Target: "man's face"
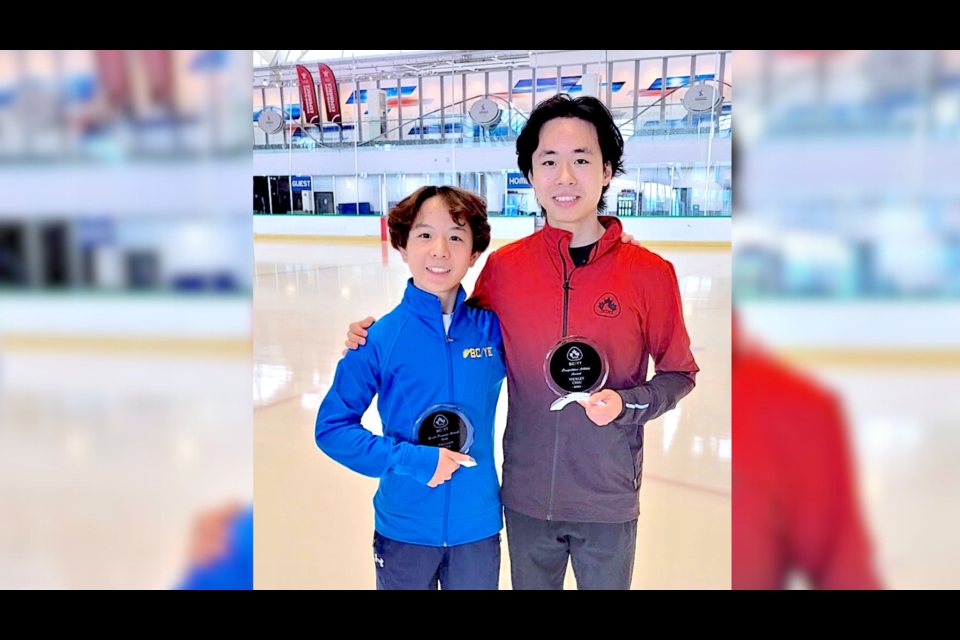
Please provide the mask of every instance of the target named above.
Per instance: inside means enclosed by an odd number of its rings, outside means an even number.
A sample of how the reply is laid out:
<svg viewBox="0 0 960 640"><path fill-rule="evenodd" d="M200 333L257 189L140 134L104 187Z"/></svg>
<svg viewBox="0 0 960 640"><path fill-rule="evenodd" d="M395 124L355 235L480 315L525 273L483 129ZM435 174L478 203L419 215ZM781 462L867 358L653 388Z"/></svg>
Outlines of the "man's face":
<svg viewBox="0 0 960 640"><path fill-rule="evenodd" d="M608 185L612 176L610 163L603 162L598 136L594 124L578 118L564 117L550 120L541 127L539 134L539 145L533 154L530 180L539 202L546 210L550 224L581 222L597 215L597 206L604 186Z"/></svg>
<svg viewBox="0 0 960 640"><path fill-rule="evenodd" d="M457 225L442 197L434 196L425 201L421 207L409 233L406 247L399 250L404 261L408 264L416 286L422 290L432 293L442 298L444 294L457 291L460 283L469 268L473 266L480 254L472 251L473 239L471 227Z"/></svg>

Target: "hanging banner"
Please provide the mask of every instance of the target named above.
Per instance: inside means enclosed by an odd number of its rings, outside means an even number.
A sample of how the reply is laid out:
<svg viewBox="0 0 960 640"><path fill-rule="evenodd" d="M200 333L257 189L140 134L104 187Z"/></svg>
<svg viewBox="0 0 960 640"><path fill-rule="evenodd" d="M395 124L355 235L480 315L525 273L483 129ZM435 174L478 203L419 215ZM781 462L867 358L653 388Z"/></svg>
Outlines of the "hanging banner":
<svg viewBox="0 0 960 640"><path fill-rule="evenodd" d="M110 103L119 108L124 109L130 106L130 87L126 61L126 52L122 50L95 50L96 60L99 78Z"/></svg>
<svg viewBox="0 0 960 640"><path fill-rule="evenodd" d="M315 86L312 75L307 68L301 65L296 66L299 83L300 100L306 124L315 124L321 121L317 103Z"/></svg>
<svg viewBox="0 0 960 640"><path fill-rule="evenodd" d="M335 123L342 126L338 90L334 74L330 68L324 64L319 64L320 80L329 122Z"/></svg>
<svg viewBox="0 0 960 640"><path fill-rule="evenodd" d="M151 99L156 103L171 106L173 102L173 85L171 55L171 50L140 50L145 67Z"/></svg>

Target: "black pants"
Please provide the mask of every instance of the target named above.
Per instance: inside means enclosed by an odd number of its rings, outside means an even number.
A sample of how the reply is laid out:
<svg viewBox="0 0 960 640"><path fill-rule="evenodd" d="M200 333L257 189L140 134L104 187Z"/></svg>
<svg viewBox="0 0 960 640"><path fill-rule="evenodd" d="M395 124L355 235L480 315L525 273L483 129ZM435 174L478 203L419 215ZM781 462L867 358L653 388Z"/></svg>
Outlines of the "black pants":
<svg viewBox="0 0 960 640"><path fill-rule="evenodd" d="M475 542L451 547L431 547L395 541L375 533L373 545L377 590L437 590L438 585L444 590L498 590L501 553L500 548L500 534Z"/></svg>
<svg viewBox="0 0 960 640"><path fill-rule="evenodd" d="M553 521L540 520L505 508L508 547L510 556L512 585L514 590L562 590L568 557L572 564L578 587L582 590L630 590L636 550L637 519L623 523L600 523Z"/></svg>

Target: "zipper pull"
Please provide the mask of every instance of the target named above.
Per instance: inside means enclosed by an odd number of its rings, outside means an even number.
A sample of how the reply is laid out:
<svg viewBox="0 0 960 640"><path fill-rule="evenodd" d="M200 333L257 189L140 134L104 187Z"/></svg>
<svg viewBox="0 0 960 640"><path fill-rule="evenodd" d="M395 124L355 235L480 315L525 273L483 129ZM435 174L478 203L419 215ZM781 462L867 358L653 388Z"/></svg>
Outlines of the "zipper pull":
<svg viewBox="0 0 960 640"><path fill-rule="evenodd" d="M454 339L448 336L446 336L446 342L453 342L454 340Z"/></svg>

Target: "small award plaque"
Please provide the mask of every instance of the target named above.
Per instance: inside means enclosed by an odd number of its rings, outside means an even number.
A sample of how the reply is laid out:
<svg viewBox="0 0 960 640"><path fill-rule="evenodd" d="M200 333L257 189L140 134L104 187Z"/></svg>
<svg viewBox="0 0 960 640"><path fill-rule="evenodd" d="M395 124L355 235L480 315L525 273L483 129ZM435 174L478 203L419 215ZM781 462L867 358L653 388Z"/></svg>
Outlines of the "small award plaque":
<svg viewBox="0 0 960 640"><path fill-rule="evenodd" d="M570 336L560 340L551 348L544 361L544 373L547 384L559 397L551 406L551 410L560 410L571 402L585 398L603 388L609 374L609 363L603 351L594 341L582 336Z"/></svg>
<svg viewBox="0 0 960 640"><path fill-rule="evenodd" d="M422 445L444 448L462 453L467 453L472 445L474 438L474 429L470 421L458 407L448 404L441 404L431 407L422 413L415 423L413 431L413 440Z"/></svg>

